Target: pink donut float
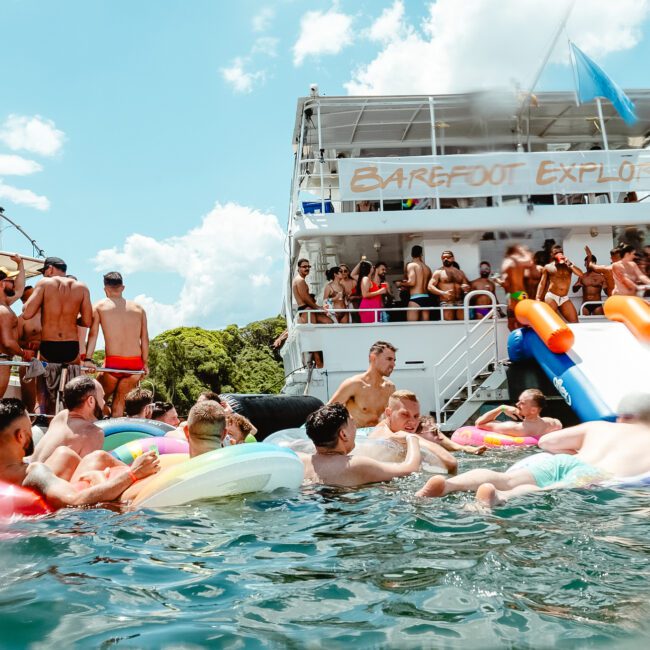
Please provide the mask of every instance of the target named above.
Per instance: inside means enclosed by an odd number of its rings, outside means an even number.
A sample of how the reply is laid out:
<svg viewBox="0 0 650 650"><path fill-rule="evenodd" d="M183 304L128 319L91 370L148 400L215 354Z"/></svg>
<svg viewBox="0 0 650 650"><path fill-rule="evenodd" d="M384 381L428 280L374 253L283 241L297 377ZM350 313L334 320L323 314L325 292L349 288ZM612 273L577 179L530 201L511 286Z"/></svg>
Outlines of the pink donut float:
<svg viewBox="0 0 650 650"><path fill-rule="evenodd" d="M19 486L2 481L0 481L0 519L10 519L15 516L32 516L48 514L53 511L44 500L41 495L30 489Z"/></svg>
<svg viewBox="0 0 650 650"><path fill-rule="evenodd" d="M451 440L459 444L466 445L497 447L508 446L538 446L538 441L535 437L512 436L496 433L478 428L474 426L464 426L456 430L451 436Z"/></svg>

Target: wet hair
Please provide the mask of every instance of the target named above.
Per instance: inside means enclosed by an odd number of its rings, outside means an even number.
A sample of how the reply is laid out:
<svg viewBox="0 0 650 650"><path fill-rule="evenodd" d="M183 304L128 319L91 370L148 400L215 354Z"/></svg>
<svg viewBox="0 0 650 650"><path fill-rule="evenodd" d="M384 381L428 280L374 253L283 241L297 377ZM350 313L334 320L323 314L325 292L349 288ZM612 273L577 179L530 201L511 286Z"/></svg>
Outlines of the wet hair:
<svg viewBox="0 0 650 650"><path fill-rule="evenodd" d="M379 354L383 352L388 349L394 351L392 352L397 352L397 348L388 342L382 341L377 341L373 343L369 350L369 354Z"/></svg>
<svg viewBox="0 0 650 650"><path fill-rule="evenodd" d="M125 400L125 412L127 416L132 417L138 416L145 407L153 402L153 394L150 390L139 387L136 387L127 394Z"/></svg>
<svg viewBox="0 0 650 650"><path fill-rule="evenodd" d="M405 389L401 389L392 393L388 401L389 406L393 405L397 402L402 401L410 401L414 402L419 403L417 396L414 392Z"/></svg>
<svg viewBox="0 0 650 650"><path fill-rule="evenodd" d="M226 414L226 425L236 425L244 436L245 437L251 433L254 437L257 432L257 428L252 423L249 419L239 413L234 412Z"/></svg>
<svg viewBox="0 0 650 650"><path fill-rule="evenodd" d="M414 257L421 257L423 254L423 247L419 245L414 245L411 250L411 256Z"/></svg>
<svg viewBox="0 0 650 650"><path fill-rule="evenodd" d="M151 419L157 420L175 408L173 404L169 402L157 401L152 403L152 408Z"/></svg>
<svg viewBox="0 0 650 650"><path fill-rule="evenodd" d="M372 265L369 261L365 260L360 263L358 269L358 277L356 287L358 297L362 295L361 288L361 283L363 278L369 276L372 269Z"/></svg>
<svg viewBox="0 0 650 650"><path fill-rule="evenodd" d="M66 408L70 410L76 408L81 405L86 398L90 395L96 396L96 384L94 379L86 375L73 378L65 384L63 395L63 400Z"/></svg>
<svg viewBox="0 0 650 650"><path fill-rule="evenodd" d="M306 434L312 441L316 447L331 449L336 447L338 442L338 433L348 422L350 415L346 407L342 404L336 402L321 407L307 417L306 424Z"/></svg>
<svg viewBox="0 0 650 650"><path fill-rule="evenodd" d="M123 286L123 279L122 275L118 272L108 272L103 277L103 281L105 286Z"/></svg>
<svg viewBox="0 0 650 650"><path fill-rule="evenodd" d="M633 392L624 396L619 403L618 410L619 417L641 422L650 426L650 393L646 392Z"/></svg>
<svg viewBox="0 0 650 650"><path fill-rule="evenodd" d="M326 277L329 281L333 280L336 274L340 272L340 268L339 266L336 266L332 267L326 271Z"/></svg>
<svg viewBox="0 0 650 650"><path fill-rule="evenodd" d="M538 408L543 409L546 405L546 398L542 392L538 389L528 389L524 391L523 390L522 395L527 394L533 401Z"/></svg>
<svg viewBox="0 0 650 650"><path fill-rule="evenodd" d="M218 402L210 400L204 400L195 404L190 410L188 417L187 423L189 431L189 437L194 441L219 441L225 428L226 418L225 412Z"/></svg>
<svg viewBox="0 0 650 650"><path fill-rule="evenodd" d="M15 420L22 416L26 415L26 410L22 401L15 398L2 398L0 401L0 434L4 432Z"/></svg>
<svg viewBox="0 0 650 650"><path fill-rule="evenodd" d="M200 393L197 399L197 402L207 400L215 401L219 403L221 402L220 395L212 390L207 390Z"/></svg>
<svg viewBox="0 0 650 650"><path fill-rule="evenodd" d="M627 244L620 247L620 256L622 257L627 254L630 253L636 253L636 249L633 245L629 244Z"/></svg>

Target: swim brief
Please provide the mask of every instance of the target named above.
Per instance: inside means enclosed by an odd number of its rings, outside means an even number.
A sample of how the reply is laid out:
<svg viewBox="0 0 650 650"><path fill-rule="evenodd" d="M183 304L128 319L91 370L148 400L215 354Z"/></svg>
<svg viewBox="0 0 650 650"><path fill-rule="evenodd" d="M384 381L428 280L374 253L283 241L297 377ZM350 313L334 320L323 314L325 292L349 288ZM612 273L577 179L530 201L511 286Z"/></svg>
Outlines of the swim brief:
<svg viewBox="0 0 650 650"><path fill-rule="evenodd" d="M144 369L144 362L142 357L128 357L113 355L107 355L105 359L104 365L106 368L110 368L139 371ZM108 373L117 379L129 377L134 375L122 373Z"/></svg>
<svg viewBox="0 0 650 650"><path fill-rule="evenodd" d="M430 296L427 294L416 294L409 296L409 301L415 303L422 308L431 306Z"/></svg>
<svg viewBox="0 0 650 650"><path fill-rule="evenodd" d="M583 305L583 309L587 311L587 315L594 315L594 311L597 309L602 307L602 305L594 304L586 304L588 305Z"/></svg>
<svg viewBox="0 0 650 650"><path fill-rule="evenodd" d="M40 348L40 355L44 361L59 364L65 364L74 362L79 357L79 344L78 340L71 340L69 341L41 341Z"/></svg>
<svg viewBox="0 0 650 650"><path fill-rule="evenodd" d="M569 301L570 299L568 295L563 296L559 296L549 291L547 291L546 296L546 298L551 298L558 306L558 307L562 306L565 302Z"/></svg>
<svg viewBox="0 0 650 650"><path fill-rule="evenodd" d="M524 469L530 472L539 488L556 487L585 487L605 480L610 477L601 470L582 461L573 455L565 454L555 454L542 453L534 456Z"/></svg>
<svg viewBox="0 0 650 650"><path fill-rule="evenodd" d="M510 301L511 300L517 302L528 298L527 292L523 291L517 291L509 294Z"/></svg>
<svg viewBox="0 0 650 650"><path fill-rule="evenodd" d="M486 316L491 312L492 308L493 307L474 307L472 310L472 317L475 318L482 318Z"/></svg>

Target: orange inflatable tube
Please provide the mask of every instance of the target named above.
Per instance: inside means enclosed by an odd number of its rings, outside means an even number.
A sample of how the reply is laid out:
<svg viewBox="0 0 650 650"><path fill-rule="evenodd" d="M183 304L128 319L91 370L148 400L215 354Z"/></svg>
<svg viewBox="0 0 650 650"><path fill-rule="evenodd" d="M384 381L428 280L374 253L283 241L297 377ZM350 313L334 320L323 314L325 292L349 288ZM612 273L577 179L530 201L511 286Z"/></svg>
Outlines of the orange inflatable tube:
<svg viewBox="0 0 650 650"><path fill-rule="evenodd" d="M524 299L515 306L515 316L518 322L531 327L550 350L555 353L564 353L571 349L574 342L574 337L573 333L564 320L548 305L544 302L536 300Z"/></svg>
<svg viewBox="0 0 650 650"><path fill-rule="evenodd" d="M650 342L650 306L641 298L634 296L615 295L608 298L604 304L604 311L605 315L609 320L624 323L637 338L646 342Z"/></svg>

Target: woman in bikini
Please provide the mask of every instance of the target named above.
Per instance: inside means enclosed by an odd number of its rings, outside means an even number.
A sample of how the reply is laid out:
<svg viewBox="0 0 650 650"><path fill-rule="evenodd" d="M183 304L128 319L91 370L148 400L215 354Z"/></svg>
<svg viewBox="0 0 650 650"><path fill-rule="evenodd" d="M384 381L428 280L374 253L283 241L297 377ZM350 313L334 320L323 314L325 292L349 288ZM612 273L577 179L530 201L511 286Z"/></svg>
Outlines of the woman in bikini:
<svg viewBox="0 0 650 650"><path fill-rule="evenodd" d="M333 311L331 312L337 319L339 323L348 323L348 312L336 310L345 310L348 306L348 296L342 281L343 276L340 267L335 266L326 271L326 276L329 282L325 287L323 297L324 304L331 304Z"/></svg>

